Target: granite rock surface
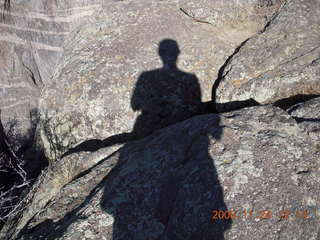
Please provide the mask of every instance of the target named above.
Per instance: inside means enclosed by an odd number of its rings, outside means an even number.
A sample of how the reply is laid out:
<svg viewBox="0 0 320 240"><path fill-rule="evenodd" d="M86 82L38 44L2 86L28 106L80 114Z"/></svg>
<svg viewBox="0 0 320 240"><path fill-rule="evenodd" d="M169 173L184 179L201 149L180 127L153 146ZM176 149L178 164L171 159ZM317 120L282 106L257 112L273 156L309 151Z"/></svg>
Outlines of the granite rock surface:
<svg viewBox="0 0 320 240"><path fill-rule="evenodd" d="M13 224L17 228L6 232L9 237L20 239L75 239L80 237L90 239L258 239L262 236L266 239L316 239L319 234L319 213L317 207L319 203L319 151L290 115L279 108L269 106L248 108L220 115L213 114L198 116L160 130L141 140L126 144L116 152L105 148L93 153L87 153L86 157L76 159L78 153L62 158L57 171L53 168L43 175L24 212L22 218ZM87 164L84 169L73 167L81 162ZM232 214L231 220L222 214ZM66 161L73 156L75 161ZM222 217L218 218L219 210ZM64 177L68 172L70 177ZM5 229L10 229L9 223Z"/></svg>
<svg viewBox="0 0 320 240"><path fill-rule="evenodd" d="M60 60L51 82L45 86L40 99L41 129L41 138L49 159L56 159L71 148L88 139L102 140L115 135L124 133L122 141L139 138L148 135L153 131L188 118L202 111L201 102L210 101L213 82L221 66L240 43L263 29L268 20L279 6L264 4L264 1L210 1L206 0L196 1L140 1L127 1L105 2L102 9L89 18L88 23L74 31L65 43L63 56ZM165 39L174 40L173 44L162 44ZM166 56L166 52L171 54L174 56Z"/></svg>
<svg viewBox="0 0 320 240"><path fill-rule="evenodd" d="M320 61L320 29L319 31L320 21L319 17L320 11L320 2L316 0L292 0L286 1L269 22L263 31L242 44L221 70L220 74L215 85L217 88L213 89L213 100L220 104L235 101L241 101L252 99L261 104L267 104L276 102L278 100L293 97L299 95L320 94L320 69L319 65Z"/></svg>

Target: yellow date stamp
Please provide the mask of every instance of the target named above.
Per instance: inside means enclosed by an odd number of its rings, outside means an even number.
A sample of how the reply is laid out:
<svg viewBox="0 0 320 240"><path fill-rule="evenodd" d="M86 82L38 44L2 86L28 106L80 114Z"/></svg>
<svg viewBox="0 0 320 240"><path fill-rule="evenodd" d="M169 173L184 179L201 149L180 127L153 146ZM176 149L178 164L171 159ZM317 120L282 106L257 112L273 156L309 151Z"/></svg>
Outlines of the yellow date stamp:
<svg viewBox="0 0 320 240"><path fill-rule="evenodd" d="M221 220L233 220L242 218L245 219L271 219L275 217L279 219L282 219L287 220L290 218L295 217L301 219L307 219L311 218L310 213L310 211L308 210L303 209L294 211L287 210L273 211L269 210L265 210L253 211L252 209L246 210L248 209L244 209L242 210L214 210L210 213L212 214L211 219L212 221Z"/></svg>

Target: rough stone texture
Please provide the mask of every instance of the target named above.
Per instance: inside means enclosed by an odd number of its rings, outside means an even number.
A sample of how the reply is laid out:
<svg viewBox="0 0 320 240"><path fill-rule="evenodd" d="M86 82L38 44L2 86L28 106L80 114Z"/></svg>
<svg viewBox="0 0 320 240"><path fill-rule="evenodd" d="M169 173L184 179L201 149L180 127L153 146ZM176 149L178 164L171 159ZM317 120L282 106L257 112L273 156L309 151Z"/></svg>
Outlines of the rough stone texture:
<svg viewBox="0 0 320 240"><path fill-rule="evenodd" d="M50 82L50 77L57 62L63 51L62 46L64 39L69 35L70 31L83 21L85 17L91 15L99 5L99 0L82 1L46 0L18 1L12 0L10 10L3 10L1 0L0 17L0 107L2 111L1 121L8 132L13 129L18 137L21 136L30 137L31 132L34 122L32 122L40 93L42 87Z"/></svg>
<svg viewBox="0 0 320 240"><path fill-rule="evenodd" d="M249 1L207 1L152 1L140 0L138 1L121 1L104 3L103 9L90 19L90 23L82 26L66 41L64 55L56 69L52 82L46 86L41 96L40 107L42 118L41 137L49 159L55 159L71 147L87 139L103 139L120 133L133 131L135 120L140 113L152 112L149 118L145 117L141 123L145 124L144 134L138 134L134 128L135 135L143 136L154 130L189 117L199 110L191 107L186 96L194 94L198 96L195 100L209 101L211 97L211 87L221 65L240 43L264 28L267 20L275 9L274 5L268 6L259 0ZM179 74L170 71L164 74L161 70L161 61L158 55L158 43L165 38L174 39L178 44L181 52L178 63ZM189 81L185 81L183 71L190 74L194 84L190 87ZM135 107L133 94L139 92L140 107ZM170 111L162 110L167 104L171 107ZM165 74L174 75L170 81ZM150 80L155 83L146 84Z"/></svg>
<svg viewBox="0 0 320 240"><path fill-rule="evenodd" d="M320 94L320 57L320 28L320 2L317 0L290 0L284 5L263 32L247 41L231 59L222 71L218 81L221 81L214 97L217 103L225 103L231 101L243 101L251 98L258 102L263 104L272 103L280 99L287 98L301 94Z"/></svg>
<svg viewBox="0 0 320 240"><path fill-rule="evenodd" d="M309 135L314 141L314 142L319 144L320 142L320 98L317 98L301 103L293 106L287 110L290 115L296 119L296 120L299 124Z"/></svg>
<svg viewBox="0 0 320 240"><path fill-rule="evenodd" d="M38 213L26 226L18 239L140 239L227 239L268 239L319 239L319 152L308 137L288 114L279 108L269 106L248 108L221 115L212 114L199 116L157 131L147 138L127 144L115 154L105 153L104 160L82 174L56 193L46 197L52 183L61 178L61 172L52 170L43 179L48 179L46 184L40 184L35 193L38 197L33 199L29 205L33 207L40 203L40 208L36 208ZM211 210L235 210L238 217L232 220L212 220ZM34 212L22 224L10 223L21 229ZM66 166L61 162L60 167L66 171L74 169ZM302 210L308 210L308 218L304 219ZM7 234L7 238L13 239L17 232L13 230L13 235ZM85 161L90 161L90 157L98 153L90 153ZM288 212L288 220L279 216ZM272 214L269 220L267 213L261 211L268 211ZM24 213L31 211L29 206ZM247 210L246 217L243 210Z"/></svg>
<svg viewBox="0 0 320 240"><path fill-rule="evenodd" d="M27 196L23 198L21 206L23 207L28 206L23 211L21 215L18 215L18 221L15 219L10 219L0 233L0 238L2 239L8 237L12 239L15 234L18 233L33 216L39 213L39 210L44 208L49 201L58 194L62 187L64 186L79 175L87 171L98 163L104 158L109 155L112 156L116 154L116 150L121 146L116 145L106 148L97 150L96 152L90 154L85 152L75 153L57 161L52 164L46 169L42 173L32 187ZM108 173L110 167L115 165L111 159L107 166L109 168L104 168L104 174ZM87 185L88 188L92 187L92 184L95 184L98 178L95 180L89 177L91 183ZM85 190L83 194L87 193Z"/></svg>

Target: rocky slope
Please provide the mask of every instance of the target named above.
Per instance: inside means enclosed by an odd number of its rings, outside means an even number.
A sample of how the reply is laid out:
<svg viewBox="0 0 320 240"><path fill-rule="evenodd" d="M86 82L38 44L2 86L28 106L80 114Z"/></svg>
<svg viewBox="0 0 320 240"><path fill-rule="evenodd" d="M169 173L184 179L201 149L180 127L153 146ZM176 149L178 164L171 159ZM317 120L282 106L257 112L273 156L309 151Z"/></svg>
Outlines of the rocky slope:
<svg viewBox="0 0 320 240"><path fill-rule="evenodd" d="M70 32L97 9L101 1L58 1L46 0L18 1L0 0L0 7L0 124L1 128L0 141L0 219L13 207L15 200L4 203L6 198L14 200L22 189L22 184L18 172L22 171L28 180L35 178L47 164L40 147L35 145L35 131L38 121L37 107L41 89L49 82L53 70L63 51L62 47L64 40ZM7 152L14 151L15 158ZM5 139L8 144L2 144Z"/></svg>
<svg viewBox="0 0 320 240"><path fill-rule="evenodd" d="M30 137L32 134L35 114L41 89L50 82L50 77L57 62L63 51L62 47L64 40L74 28L78 25L88 16L89 16L98 8L100 1L56 1L48 0L42 1L35 0L31 1L11 1L9 9L3 9L1 2L0 17L0 107L2 111L1 120L7 131L11 128L16 132L16 135Z"/></svg>
<svg viewBox="0 0 320 240"><path fill-rule="evenodd" d="M317 207L319 203L319 153L312 141L298 126L294 119L284 111L274 107L252 107L220 115L202 115L157 131L148 137L136 142L128 143L118 151L111 154L105 148L84 158L74 158L71 165L67 157L56 163L52 171L45 175L33 196L33 200L23 213L23 217L18 222L16 230L24 227L17 239L74 239L78 238L93 239L258 239L262 236L267 239L316 239L319 235L319 213ZM237 211L234 219L222 219L212 220L214 210L226 212ZM74 164L90 161L92 165L99 153L99 163L91 168L87 167L75 173ZM58 181L64 187L60 190L57 186ZM70 173L69 179L64 173Z"/></svg>

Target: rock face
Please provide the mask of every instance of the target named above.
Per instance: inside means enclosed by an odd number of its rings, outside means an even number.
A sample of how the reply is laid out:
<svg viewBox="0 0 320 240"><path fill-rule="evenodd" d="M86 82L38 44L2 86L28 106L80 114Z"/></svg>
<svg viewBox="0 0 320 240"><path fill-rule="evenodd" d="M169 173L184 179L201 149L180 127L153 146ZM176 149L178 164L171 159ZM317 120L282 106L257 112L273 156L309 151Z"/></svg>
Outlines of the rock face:
<svg viewBox="0 0 320 240"><path fill-rule="evenodd" d="M31 132L34 123L35 111L40 93L43 86L49 83L52 72L57 62L63 51L62 47L64 40L74 28L84 20L86 16L91 15L98 6L99 1L70 1L34 0L30 1L11 1L10 11L2 9L2 2L1 0L0 21L0 107L2 111L2 122L7 131L14 130L18 136L30 137Z"/></svg>
<svg viewBox="0 0 320 240"><path fill-rule="evenodd" d="M310 136L315 142L315 143L319 143L320 137L320 98L316 98L306 102L298 104L293 106L287 110L292 117L294 117L299 124Z"/></svg>
<svg viewBox="0 0 320 240"><path fill-rule="evenodd" d="M101 149L95 153L87 153L86 162L96 163L95 156L100 151L102 161L75 177L71 177L59 186L66 186L52 191L50 186L62 180L61 171L52 169L39 182L23 215L23 221L12 223L17 229L7 234L7 238L13 239L24 226L17 239L75 239L79 238L96 239L227 239L260 239L262 235L267 239L316 239L319 235L319 214L317 206L319 202L319 154L311 141L287 113L277 107L252 107L220 115L213 114L198 116L155 132L147 138L127 144L116 153L104 152L109 148ZM59 163L60 168L74 176L74 168L67 164L63 164L71 155ZM218 219L219 210L221 217L234 211L232 219ZM35 216L31 209L36 209L42 213ZM47 192L52 192L49 198Z"/></svg>
<svg viewBox="0 0 320 240"><path fill-rule="evenodd" d="M5 103L0 107L8 111L3 122L9 122L14 110L19 111L19 121L29 121L41 89L39 130L40 142L51 162L15 209L19 213L9 218L0 232L0 239L45 239L166 240L193 239L206 240L307 239L318 240L320 235L320 191L319 98L314 98L319 92L319 24L320 2L316 0L236 0L196 1L176 0L154 1L140 0L118 1L34 1L17 1L10 12L2 11L0 47L0 85ZM213 84L213 99L217 104L217 108L229 105L229 110L222 114L207 114ZM2 149L8 146L8 142L0 139ZM230 110L239 107L239 102L246 107L235 111ZM0 120L0 137L5 132ZM247 107L259 103L272 105ZM314 100L297 103L310 98ZM23 118L22 109L27 117Z"/></svg>
<svg viewBox="0 0 320 240"><path fill-rule="evenodd" d="M225 103L231 101L243 101L251 98L260 103L265 104L272 103L280 99L287 98L298 95L316 94L320 94L320 57L320 30L319 32L320 21L319 17L320 11L320 2L316 0L294 0L287 1L271 21L263 32L247 41L235 54L228 62L221 72L218 80L220 83L217 90L214 89L214 100L218 103Z"/></svg>
<svg viewBox="0 0 320 240"><path fill-rule="evenodd" d="M136 137L144 136L157 129L187 118L200 111L198 107L201 100L208 101L211 97L211 87L220 67L237 46L246 39L264 28L267 20L275 10L275 5L268 6L261 1L207 1L142 1L105 2L101 11L96 13L89 22L77 30L67 41L63 57L58 65L51 83L46 86L41 96L40 107L42 123L41 137L49 159L55 159L72 147L87 139L103 139L121 133L133 132ZM171 39L177 42L174 50L175 56L157 56L163 39ZM177 68L172 67L174 58L178 61ZM142 117L135 122L139 114L144 116ZM165 110L165 106L171 107Z"/></svg>

